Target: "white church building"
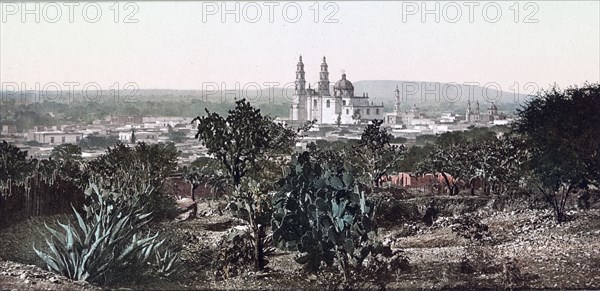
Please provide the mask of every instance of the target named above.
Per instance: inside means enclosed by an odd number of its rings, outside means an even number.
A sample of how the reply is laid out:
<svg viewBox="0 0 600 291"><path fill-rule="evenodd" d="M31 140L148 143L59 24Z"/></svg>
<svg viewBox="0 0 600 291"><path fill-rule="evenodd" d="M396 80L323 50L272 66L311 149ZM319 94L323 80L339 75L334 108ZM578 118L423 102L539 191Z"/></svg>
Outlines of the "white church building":
<svg viewBox="0 0 600 291"><path fill-rule="evenodd" d="M318 88L314 89L309 86L306 89L306 83L304 67L301 55L297 64L295 87L292 104L290 110L290 121L303 122L316 120L316 124L330 125L341 124L345 125L367 123L374 119L384 119L384 108L383 103L376 105L369 101L368 93L362 96L354 96L354 85L346 78L346 73L342 74L341 79L334 84L333 89L333 96L330 92L330 87L328 67L325 56L323 58L318 85Z"/></svg>

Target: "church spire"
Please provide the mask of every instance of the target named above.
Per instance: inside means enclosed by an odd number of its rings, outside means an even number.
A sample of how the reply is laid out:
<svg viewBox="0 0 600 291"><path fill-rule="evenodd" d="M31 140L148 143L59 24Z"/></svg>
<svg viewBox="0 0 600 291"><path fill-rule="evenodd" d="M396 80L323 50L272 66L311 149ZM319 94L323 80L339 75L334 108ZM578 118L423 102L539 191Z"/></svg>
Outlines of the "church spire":
<svg viewBox="0 0 600 291"><path fill-rule="evenodd" d="M330 95L329 88L329 83L330 85L329 78L328 65L327 65L325 56L323 56L323 58L321 66L320 78L318 87L319 93L323 96L328 96Z"/></svg>
<svg viewBox="0 0 600 291"><path fill-rule="evenodd" d="M296 94L300 95L301 93L305 92L305 83L306 85L305 76L304 65L302 61L302 57L300 54L299 58L299 62L297 64L295 87Z"/></svg>

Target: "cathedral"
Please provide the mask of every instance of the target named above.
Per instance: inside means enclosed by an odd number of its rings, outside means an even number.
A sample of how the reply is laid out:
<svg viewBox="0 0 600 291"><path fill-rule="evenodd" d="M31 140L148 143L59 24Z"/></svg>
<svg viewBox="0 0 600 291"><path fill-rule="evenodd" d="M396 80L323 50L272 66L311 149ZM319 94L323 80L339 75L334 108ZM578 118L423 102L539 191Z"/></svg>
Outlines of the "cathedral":
<svg viewBox="0 0 600 291"><path fill-rule="evenodd" d="M290 120L299 122L314 121L318 124L330 125L339 124L354 124L367 123L374 119L383 119L384 109L383 104L374 106L373 102L369 102L368 93L361 96L354 96L354 85L346 78L346 73L342 74L341 79L334 84L333 89L333 96L330 92L330 87L328 67L324 56L320 68L320 74L317 88L306 87L306 83L304 67L301 55L297 64L295 87L292 104L290 110Z"/></svg>

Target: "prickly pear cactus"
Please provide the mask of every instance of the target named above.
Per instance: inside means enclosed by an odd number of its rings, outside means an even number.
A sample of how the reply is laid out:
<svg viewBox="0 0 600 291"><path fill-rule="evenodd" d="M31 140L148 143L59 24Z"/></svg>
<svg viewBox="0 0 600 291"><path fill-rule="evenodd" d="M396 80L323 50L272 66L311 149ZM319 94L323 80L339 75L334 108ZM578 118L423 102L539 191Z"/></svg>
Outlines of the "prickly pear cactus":
<svg viewBox="0 0 600 291"><path fill-rule="evenodd" d="M370 254L377 251L382 247L376 242L377 228L374 220L375 208L375 203L366 198L364 193L359 193L358 188L353 178L352 169L348 166L337 166L329 164L320 165L312 161L309 153L305 152L292 161L290 173L279 182L280 189L274 198L273 206L274 212L272 219L273 241L279 248L299 251L297 262L303 264L308 270L317 271L322 264L331 265L336 261L347 277L350 267L361 265L363 260Z"/></svg>

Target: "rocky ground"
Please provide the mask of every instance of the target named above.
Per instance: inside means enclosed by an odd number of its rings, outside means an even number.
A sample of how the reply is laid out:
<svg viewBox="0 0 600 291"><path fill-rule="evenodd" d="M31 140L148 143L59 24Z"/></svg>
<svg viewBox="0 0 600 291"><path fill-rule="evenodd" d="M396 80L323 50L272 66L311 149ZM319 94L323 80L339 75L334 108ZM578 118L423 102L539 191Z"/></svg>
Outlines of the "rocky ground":
<svg viewBox="0 0 600 291"><path fill-rule="evenodd" d="M100 288L92 285L86 282L77 281L73 281L48 271L45 271L34 265L26 265L13 262L0 260L0 290L91 290L103 290Z"/></svg>
<svg viewBox="0 0 600 291"><path fill-rule="evenodd" d="M599 208L586 211L573 210L569 212L570 220L562 224L555 223L551 212L546 210L525 210L499 211L484 206L469 214L489 228L489 237L481 241L472 241L459 236L452 228L455 221L450 214L437 218L431 227L417 221L388 225L380 231L381 239L395 248L403 250L410 262L410 269L396 273L393 277L385 282L386 288L401 289L432 288L438 289L513 288L594 289L600 288L600 217ZM213 266L220 238L232 227L239 223L234 217L213 213L207 202L198 206L198 217L184 222L166 221L152 226L168 237L170 245L179 246L185 265L185 270L182 276L173 280L143 279L134 280L101 287L143 289L287 289L308 288L323 289L340 287L339 275L332 270L316 274L305 274L293 259L295 254L277 251L270 258L269 270L261 273L253 272L251 266L240 266L240 275L223 279L215 279ZM66 216L37 217L0 230L0 266L0 290L29 289L61 290L65 289L84 290L97 288L88 284L72 281L27 264L43 265L32 250L32 244L40 245L44 243L37 229L58 219L65 220ZM375 287L367 284L354 287Z"/></svg>

